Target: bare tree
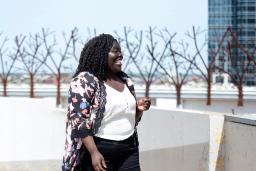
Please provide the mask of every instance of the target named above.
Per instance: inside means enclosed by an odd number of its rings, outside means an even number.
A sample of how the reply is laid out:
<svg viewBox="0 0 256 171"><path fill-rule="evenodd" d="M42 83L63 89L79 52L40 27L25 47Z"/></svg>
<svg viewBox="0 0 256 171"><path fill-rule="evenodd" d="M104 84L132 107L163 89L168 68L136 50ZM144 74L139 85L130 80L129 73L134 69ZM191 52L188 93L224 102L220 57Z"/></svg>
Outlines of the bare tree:
<svg viewBox="0 0 256 171"><path fill-rule="evenodd" d="M50 33L48 30L42 29L43 35L44 35L43 38L44 45L46 49L49 56L49 61L46 62L45 65L49 70L55 77L57 82L57 88L56 105L59 106L60 104L61 94L60 90L61 86L61 77L62 71L64 67L64 62L69 59L73 56L73 51L75 48L71 46L76 44L73 42L77 40L77 36L78 30L77 28L74 28L71 32L69 36L66 36L65 32L64 34L63 32L63 36L65 43L63 52L62 50L56 51L53 49L56 45L56 41L54 38L51 45L49 45L49 41L47 38L47 37ZM57 54L55 55L59 57L52 56L54 55L52 54Z"/></svg>
<svg viewBox="0 0 256 171"><path fill-rule="evenodd" d="M230 34L231 39L227 41L227 45L225 49L225 56L220 56L221 65L215 65L215 68L221 72L225 73L229 75L232 81L237 88L238 90L238 100L237 105L239 106L243 106L243 88L244 82L248 73L251 63L250 59L251 55L240 43L236 32L233 32L229 27L228 31ZM240 55L239 51L244 52L244 55L248 57L245 59L241 56ZM228 67L225 67L225 63L228 64Z"/></svg>
<svg viewBox="0 0 256 171"><path fill-rule="evenodd" d="M122 48L122 52L124 57L123 62L123 70L128 73L128 74L133 75L134 73L131 68L132 66L132 59L136 59L138 56L141 50L142 43L143 37L143 31L138 31L140 32L135 31L128 27L124 27L123 34L123 36L121 36L115 31L116 36L117 34L118 41Z"/></svg>
<svg viewBox="0 0 256 171"><path fill-rule="evenodd" d="M79 57L77 53L77 43L79 43L82 45L85 43L81 41L82 42L79 42L79 37L78 36L74 36L72 39L72 47L71 45L72 51L72 55L77 63L79 62Z"/></svg>
<svg viewBox="0 0 256 171"><path fill-rule="evenodd" d="M236 48L240 49L247 58L247 60L256 66L256 58L254 57L256 54L256 48L255 43L251 44L254 46L252 47L248 47L246 48L242 46L239 39L238 38L237 33L233 31L229 28L229 30L232 36L234 42L235 40L236 44ZM256 29L255 30L256 32Z"/></svg>
<svg viewBox="0 0 256 171"><path fill-rule="evenodd" d="M91 38L96 36L97 34L97 30L95 28L91 30L90 28L87 28L88 37L86 39L82 39L76 32L76 34L73 38L72 40L72 44L71 48L72 50L72 54L75 64L76 62L76 67L79 61L80 55L79 57L80 53L80 49L84 48L83 47ZM73 73L75 72L74 68L74 64L73 66L70 64L69 68L73 68L71 69L72 74ZM79 50L79 51L77 50L78 48Z"/></svg>
<svg viewBox="0 0 256 171"><path fill-rule="evenodd" d="M176 106L179 107L181 106L181 90L183 85L186 84L188 75L192 70L193 62L187 62L184 58L180 58L174 51L176 52L179 50L174 50L173 46L173 42L172 40L176 34L176 33L172 35L166 28L164 31L165 34L162 32L160 32L160 36L164 42L168 49L166 56L166 60L162 61L158 61L152 56L151 56L153 60L157 62L167 78L169 83L174 85L175 86L176 94ZM181 54L188 59L190 59L194 61L196 56L199 54L197 53L191 57L190 56L187 51L188 51L188 44L187 44L182 41L182 42L178 43L182 50L182 52L177 53Z"/></svg>
<svg viewBox="0 0 256 171"><path fill-rule="evenodd" d="M156 36L155 32L155 28L149 27L149 29L147 32L146 36L147 40L146 47L146 55L142 54L139 56L142 58L138 59L138 56L130 56L134 64L143 80L145 84L145 97L149 97L150 85L151 87L152 83L156 80L156 75L159 70L159 65L156 61L161 61L164 60L165 54L165 52L167 48L167 46L164 46L162 50L157 49L157 46L159 42L155 40L155 36ZM156 59L157 60L152 60L152 58ZM129 45L129 42L127 42L127 45ZM127 39L126 39L127 41L129 40Z"/></svg>
<svg viewBox="0 0 256 171"><path fill-rule="evenodd" d="M2 81L3 87L3 96L7 96L7 80L9 73L8 75L8 70L6 74L5 68L6 70L7 61L4 61L5 54L7 50L5 47L6 42L8 41L7 37L5 37L3 41L1 43L0 47L0 51L1 67L2 70L0 76ZM0 37L1 37L3 33L0 33ZM16 60L12 60L14 61ZM11 62L13 63L15 62Z"/></svg>
<svg viewBox="0 0 256 171"><path fill-rule="evenodd" d="M48 56L48 53L44 53L43 41L42 37L39 33L33 34L35 35L30 34L28 40L27 38L26 47L25 46L21 52L20 50L19 60L23 65L24 67L20 69L23 70L29 74L30 82L30 97L33 98L35 97L34 91L35 77L37 73L38 73L40 69L46 61Z"/></svg>
<svg viewBox="0 0 256 171"><path fill-rule="evenodd" d="M236 33L231 30L232 31L230 31L234 40L237 44L237 48L239 48L246 56L248 61L255 65L256 67L256 56L255 58L256 52L256 48L255 43L251 44L254 46L252 47L248 47L246 48L242 46L238 38ZM255 30L256 32L256 27Z"/></svg>
<svg viewBox="0 0 256 171"><path fill-rule="evenodd" d="M213 72L216 59L223 45L223 43L227 35L227 32L225 32L218 44L216 51L213 51L209 52L209 56L211 57L211 61L208 61L203 57L201 52L202 50L205 46L207 42L206 40L199 48L198 41L198 36L204 32L199 29L196 30L194 26L193 26L192 30L192 34L188 33L186 34L193 40L196 51L197 57L194 61L193 58L189 58L181 54L174 51L172 52L175 54L176 54L185 59L192 64L193 64L194 68L201 74L203 79L206 81L207 85L207 100L206 105L211 105L211 96L212 78L212 74Z"/></svg>
<svg viewBox="0 0 256 171"><path fill-rule="evenodd" d="M15 44L14 53L12 53L8 55L6 53L8 50L8 48L5 48L5 45L8 40L6 36L2 42L1 41L0 50L0 51L1 69L2 70L0 74L1 79L3 84L3 96L7 96L7 88L8 78L10 75L12 70L13 70L15 62L17 61L17 57L18 58L20 53L21 47L25 39L25 36L19 35L21 36L15 36L14 40ZM0 38L2 35L2 33L0 33Z"/></svg>

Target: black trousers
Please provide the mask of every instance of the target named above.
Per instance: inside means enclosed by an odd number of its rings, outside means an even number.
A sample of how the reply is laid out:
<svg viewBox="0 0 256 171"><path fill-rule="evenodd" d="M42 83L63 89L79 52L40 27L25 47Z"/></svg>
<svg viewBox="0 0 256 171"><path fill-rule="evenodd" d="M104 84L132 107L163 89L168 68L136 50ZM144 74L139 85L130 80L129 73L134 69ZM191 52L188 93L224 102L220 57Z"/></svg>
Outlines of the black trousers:
<svg viewBox="0 0 256 171"><path fill-rule="evenodd" d="M136 134L133 135L127 139L120 141L109 140L96 137L94 137L94 140L97 147L99 151L103 156L105 160L107 167L107 171L140 171L139 156L138 146L138 142ZM94 171L93 167L92 166L91 157L88 151L86 152L85 153L84 158L79 167L81 168L75 170L88 171Z"/></svg>

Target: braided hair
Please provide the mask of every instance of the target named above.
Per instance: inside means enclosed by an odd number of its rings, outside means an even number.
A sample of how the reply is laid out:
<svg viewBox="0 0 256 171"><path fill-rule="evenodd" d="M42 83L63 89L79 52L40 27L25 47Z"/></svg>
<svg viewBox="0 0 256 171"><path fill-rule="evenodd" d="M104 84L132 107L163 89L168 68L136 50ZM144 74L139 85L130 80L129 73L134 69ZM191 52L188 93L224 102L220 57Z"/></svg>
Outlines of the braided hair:
<svg viewBox="0 0 256 171"><path fill-rule="evenodd" d="M79 63L73 78L77 76L80 72L87 71L91 72L93 74L100 80L106 80L107 72L108 68L107 67L107 62L108 54L112 46L114 41L117 41L114 37L109 34L99 34L101 35L95 37L91 39L85 44L80 56Z"/></svg>

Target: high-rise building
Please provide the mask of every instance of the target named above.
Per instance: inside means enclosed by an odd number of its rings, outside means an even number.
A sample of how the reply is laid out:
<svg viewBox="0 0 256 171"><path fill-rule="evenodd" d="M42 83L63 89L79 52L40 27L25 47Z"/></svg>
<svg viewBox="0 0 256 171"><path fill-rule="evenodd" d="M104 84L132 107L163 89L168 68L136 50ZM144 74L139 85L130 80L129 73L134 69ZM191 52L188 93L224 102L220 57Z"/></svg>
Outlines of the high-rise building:
<svg viewBox="0 0 256 171"><path fill-rule="evenodd" d="M213 60L213 55L209 53L216 51L218 47L220 41L227 29L230 28L236 35L241 46L247 50L250 54L254 54L253 56L256 60L256 52L254 53L256 46L256 0L208 0L208 37L209 41L208 46L208 60L209 62ZM235 60L235 67L242 63L246 65L249 62L248 57L240 48L232 48L232 55ZM253 66L247 70L246 78L244 80L244 84L249 85L256 85L256 72L255 70L256 66L251 65ZM231 66L230 61L223 62L223 60L220 60L222 56L226 56L226 49L224 48L219 51L217 59L214 64L230 69ZM233 67L233 69L241 70L243 73L242 69L238 67L236 68ZM223 47L227 46L227 42L223 42ZM231 35L226 39L232 39Z"/></svg>

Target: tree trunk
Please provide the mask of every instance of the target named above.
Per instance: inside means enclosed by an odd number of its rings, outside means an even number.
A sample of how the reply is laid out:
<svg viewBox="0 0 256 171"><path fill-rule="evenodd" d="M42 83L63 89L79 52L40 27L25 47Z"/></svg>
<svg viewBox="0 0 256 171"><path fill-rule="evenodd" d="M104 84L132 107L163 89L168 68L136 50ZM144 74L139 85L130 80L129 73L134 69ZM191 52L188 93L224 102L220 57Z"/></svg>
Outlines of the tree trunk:
<svg viewBox="0 0 256 171"><path fill-rule="evenodd" d="M33 73L29 73L30 79L30 98L34 98L35 97L34 94L34 77Z"/></svg>
<svg viewBox="0 0 256 171"><path fill-rule="evenodd" d="M62 103L60 102L61 98L60 89L61 85L60 80L61 80L61 76L60 72L58 72L57 79L57 91L56 102L56 106L58 106Z"/></svg>
<svg viewBox="0 0 256 171"><path fill-rule="evenodd" d="M211 73L209 70L208 72L207 87L207 101L206 105L209 105L207 106L211 105Z"/></svg>
<svg viewBox="0 0 256 171"><path fill-rule="evenodd" d="M150 82L146 82L145 93L145 97L149 97L150 85L152 84Z"/></svg>
<svg viewBox="0 0 256 171"><path fill-rule="evenodd" d="M181 87L179 86L175 86L176 90L176 106L177 108L180 107L181 103Z"/></svg>
<svg viewBox="0 0 256 171"><path fill-rule="evenodd" d="M243 87L242 83L239 83L238 88L237 86L238 90L238 101L237 105L239 106L243 106Z"/></svg>
<svg viewBox="0 0 256 171"><path fill-rule="evenodd" d="M3 85L3 96L6 97L7 95L7 79L5 78L2 79Z"/></svg>

